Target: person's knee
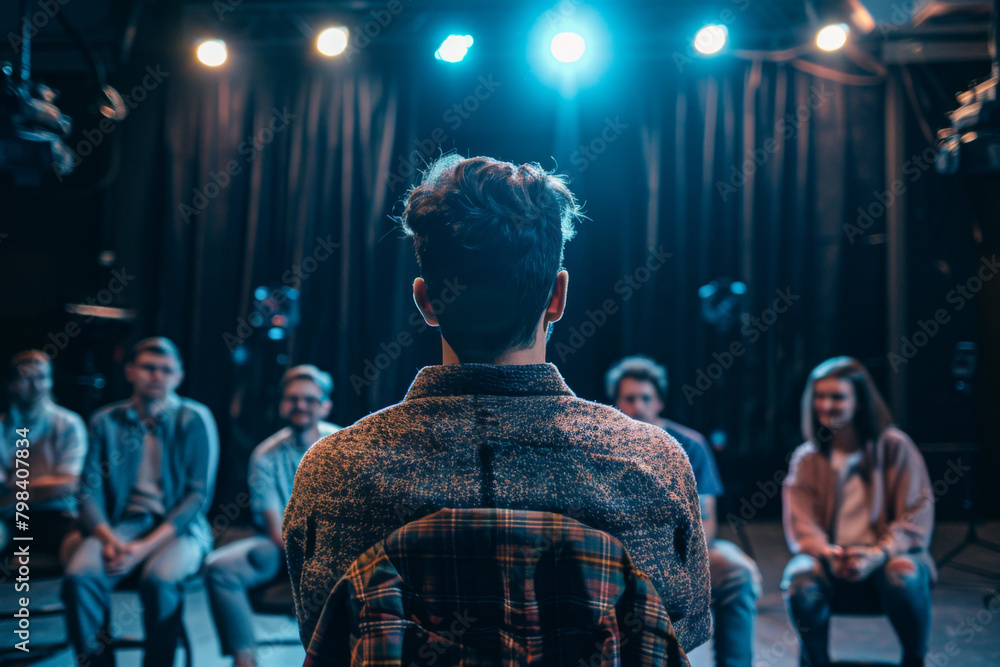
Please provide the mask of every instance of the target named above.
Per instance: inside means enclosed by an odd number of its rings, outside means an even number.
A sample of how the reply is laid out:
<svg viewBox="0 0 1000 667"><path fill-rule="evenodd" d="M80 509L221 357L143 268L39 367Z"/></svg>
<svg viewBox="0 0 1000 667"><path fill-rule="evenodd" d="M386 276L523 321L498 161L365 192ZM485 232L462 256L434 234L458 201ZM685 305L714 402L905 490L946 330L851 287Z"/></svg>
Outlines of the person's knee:
<svg viewBox="0 0 1000 667"><path fill-rule="evenodd" d="M76 598L82 595L89 597L102 589L107 587L106 581L102 575L94 572L76 572L64 574L61 583L61 593L64 598Z"/></svg>
<svg viewBox="0 0 1000 667"><path fill-rule="evenodd" d="M760 595L759 574L755 564L747 557L740 552L736 554L731 554L713 549L709 551L711 584L713 591L726 592L728 596L737 596L754 600Z"/></svg>
<svg viewBox="0 0 1000 667"><path fill-rule="evenodd" d="M210 556L205 565L205 579L206 585L210 588L239 588L241 583L239 577L235 574L231 565L224 559L212 559Z"/></svg>
<svg viewBox="0 0 1000 667"><path fill-rule="evenodd" d="M801 573L791 577L787 582L782 594L786 599L791 600L809 599L821 595L821 587L817 577L809 573Z"/></svg>
<svg viewBox="0 0 1000 667"><path fill-rule="evenodd" d="M786 568L782 579L781 588L786 598L795 597L810 594L818 594L821 590L823 578L822 567L817 559L802 554L794 558Z"/></svg>
<svg viewBox="0 0 1000 667"><path fill-rule="evenodd" d="M144 600L177 598L180 594L180 582L176 579L154 571L150 572L145 572L140 579L138 587L141 596Z"/></svg>
<svg viewBox="0 0 1000 667"><path fill-rule="evenodd" d="M887 587L892 591L898 594L908 594L920 592L929 585L920 566L908 557L898 557L891 559L884 567L884 580Z"/></svg>
<svg viewBox="0 0 1000 667"><path fill-rule="evenodd" d="M918 570L917 566L911 559L898 557L890 560L885 567L887 578L894 580L898 583L903 583L918 580Z"/></svg>
<svg viewBox="0 0 1000 667"><path fill-rule="evenodd" d="M86 581L102 581L106 579L106 574L102 562L96 562L92 559L78 558L73 558L64 570L63 580Z"/></svg>

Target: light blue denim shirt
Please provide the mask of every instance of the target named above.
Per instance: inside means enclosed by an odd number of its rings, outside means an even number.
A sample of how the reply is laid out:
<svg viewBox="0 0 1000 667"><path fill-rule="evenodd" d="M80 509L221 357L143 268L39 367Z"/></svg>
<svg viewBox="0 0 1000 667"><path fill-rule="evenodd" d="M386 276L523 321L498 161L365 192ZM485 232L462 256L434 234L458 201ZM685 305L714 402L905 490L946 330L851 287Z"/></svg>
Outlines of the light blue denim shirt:
<svg viewBox="0 0 1000 667"><path fill-rule="evenodd" d="M209 550L212 544L212 534L206 516L213 495L219 456L219 441L215 421L207 406L173 394L153 424L163 449L161 479L166 516L162 519L173 524L178 535L193 535ZM113 525L122 520L142 459L145 428L139 417L134 399L107 405L93 414L90 421L90 444L82 476L79 495L80 516L84 529L90 531L102 523Z"/></svg>
<svg viewBox="0 0 1000 667"><path fill-rule="evenodd" d="M82 418L75 413L57 405L51 400L45 399L31 413L23 413L13 406L9 412L0 416L0 485L7 484L16 476L15 457L16 441L23 436L17 433L18 429L28 429L27 436L29 443L29 488L31 479L52 475L80 476L87 447L87 432ZM75 496L71 494L66 496L29 504L32 510L53 510L76 514L77 505Z"/></svg>

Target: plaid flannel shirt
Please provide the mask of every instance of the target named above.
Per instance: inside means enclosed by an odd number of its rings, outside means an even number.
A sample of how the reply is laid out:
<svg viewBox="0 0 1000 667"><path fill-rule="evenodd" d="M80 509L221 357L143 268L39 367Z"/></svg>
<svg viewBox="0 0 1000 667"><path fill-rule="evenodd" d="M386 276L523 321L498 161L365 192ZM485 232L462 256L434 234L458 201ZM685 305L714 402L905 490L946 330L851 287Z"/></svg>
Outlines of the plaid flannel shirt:
<svg viewBox="0 0 1000 667"><path fill-rule="evenodd" d="M495 509L442 510L404 526L360 556L332 590L308 645L306 667L341 665L530 665L555 664L588 667L619 665L688 665L667 612L649 578L636 568L619 540L568 517L545 512Z"/></svg>
<svg viewBox="0 0 1000 667"><path fill-rule="evenodd" d="M667 611L681 645L687 652L709 639L711 630L709 569L695 480L687 456L675 440L661 428L633 420L616 409L576 398L553 364L509 366L451 364L421 369L402 402L374 413L314 444L300 463L283 523L287 560L303 646L307 646L331 590L359 556L404 524L444 508L494 508L551 512L573 518L620 541L638 569L650 577Z"/></svg>

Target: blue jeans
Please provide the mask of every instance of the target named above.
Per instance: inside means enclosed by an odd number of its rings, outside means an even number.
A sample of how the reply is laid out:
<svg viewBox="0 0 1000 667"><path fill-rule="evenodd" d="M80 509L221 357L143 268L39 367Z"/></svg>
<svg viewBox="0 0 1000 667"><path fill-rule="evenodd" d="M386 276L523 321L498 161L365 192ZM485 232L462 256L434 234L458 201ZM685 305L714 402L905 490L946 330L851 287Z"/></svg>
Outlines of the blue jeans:
<svg viewBox="0 0 1000 667"><path fill-rule="evenodd" d="M794 557L786 567L781 585L790 617L799 633L802 651L801 664L815 666L829 664L828 643L830 612L845 611L887 615L902 645L904 664L922 665L928 650L931 619L930 574L926 564L904 555L892 558L888 563L878 568L863 582L850 582L834 577L827 563L807 555L801 554Z"/></svg>
<svg viewBox="0 0 1000 667"><path fill-rule="evenodd" d="M212 552L206 561L206 584L214 620L219 634L223 655L232 655L240 651L253 650L256 646L253 629L253 613L247 594L248 589L273 581L280 574L285 555L269 538L259 535L235 542Z"/></svg>
<svg viewBox="0 0 1000 667"><path fill-rule="evenodd" d="M756 616L756 601L761 593L761 576L755 563L732 542L716 539L709 549L712 606L715 626L714 635L715 660L718 667L748 667L752 664L755 620Z"/></svg>
<svg viewBox="0 0 1000 667"><path fill-rule="evenodd" d="M62 588L62 596L66 609L67 632L78 658L90 665L114 665L114 658L109 646L118 626L126 622L125 616L138 614L137 610L119 609L113 617L111 611L111 591L129 572L111 576L104 571L101 541L92 536L84 539L72 555L66 568ZM143 665L171 667L182 628L182 582L197 572L204 556L204 550L193 536L180 536L172 539L132 569L140 568L139 588L145 637ZM122 542L130 542L150 532L158 524L150 515L125 519L111 529Z"/></svg>

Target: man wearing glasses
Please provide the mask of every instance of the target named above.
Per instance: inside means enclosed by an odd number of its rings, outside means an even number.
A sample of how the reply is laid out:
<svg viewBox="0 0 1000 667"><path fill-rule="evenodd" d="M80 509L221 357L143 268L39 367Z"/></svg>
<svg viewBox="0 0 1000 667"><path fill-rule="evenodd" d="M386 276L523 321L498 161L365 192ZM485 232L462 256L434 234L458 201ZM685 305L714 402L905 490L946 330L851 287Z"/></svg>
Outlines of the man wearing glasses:
<svg viewBox="0 0 1000 667"><path fill-rule="evenodd" d="M144 665L172 665L181 628L182 582L197 572L212 543L212 533L205 514L212 499L219 453L218 432L208 407L174 393L184 377L180 355L175 345L164 337L140 340L133 348L133 360L126 365L126 377L133 387L132 398L100 408L91 418L89 447L80 484L80 532L66 539L78 542L67 564L63 587L67 629L80 664L97 665L115 664L109 646L111 590L125 576L140 567L139 590L144 609L145 643Z"/></svg>
<svg viewBox="0 0 1000 667"><path fill-rule="evenodd" d="M282 534L282 522L298 465L311 444L341 428L322 420L330 414L333 383L330 375L311 365L301 365L288 369L283 378L279 415L289 424L272 435L255 448L250 460L249 475L250 503L256 534L218 549L209 556L206 566L206 581L213 614L224 654L233 656L236 667L256 666L256 642L253 631L253 614L246 591L284 576L285 546Z"/></svg>

